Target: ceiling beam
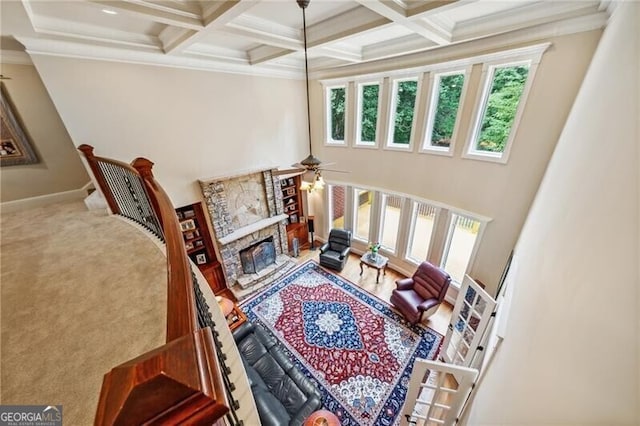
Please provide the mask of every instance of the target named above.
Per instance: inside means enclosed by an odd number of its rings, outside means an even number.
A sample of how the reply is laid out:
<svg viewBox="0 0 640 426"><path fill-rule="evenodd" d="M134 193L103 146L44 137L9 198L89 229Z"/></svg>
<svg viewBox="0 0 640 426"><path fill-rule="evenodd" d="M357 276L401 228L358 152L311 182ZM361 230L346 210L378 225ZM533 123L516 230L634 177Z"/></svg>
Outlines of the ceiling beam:
<svg viewBox="0 0 640 426"><path fill-rule="evenodd" d="M451 40L451 34L446 32L445 30L429 24L423 21L418 21L409 17L407 10L396 2L385 0L354 0L358 3L397 24L401 25L419 35L440 45L450 44ZM422 13L414 13L414 18L421 15L434 10L439 6L451 4L452 0L448 2L438 2L428 3L429 8L422 7Z"/></svg>
<svg viewBox="0 0 640 426"><path fill-rule="evenodd" d="M365 8L359 7L314 25L307 28L308 50L321 50L323 55L350 62L361 62L361 54L338 47L327 45L370 30L377 29L390 24L389 20L370 11ZM297 51L303 50L303 42L298 44L283 48L279 48L269 45L260 46L248 52L250 63L255 65L283 57Z"/></svg>
<svg viewBox="0 0 640 426"><path fill-rule="evenodd" d="M208 2L203 12L203 16L202 20L204 24L202 28L195 32L188 29L183 29L180 33L172 35L174 37L166 37L167 43L163 44L164 53L176 53L185 49L197 41L213 29L220 28L247 11L255 5L256 1L246 0L221 1ZM161 40L163 39L161 34Z"/></svg>
<svg viewBox="0 0 640 426"><path fill-rule="evenodd" d="M124 13L146 19L151 21L192 30L197 31L203 28L203 24L201 19L190 16L185 16L183 11L177 10L169 11L165 8L161 9L142 4L125 2L126 1L118 2L99 0L88 0L91 2L111 9L115 9Z"/></svg>

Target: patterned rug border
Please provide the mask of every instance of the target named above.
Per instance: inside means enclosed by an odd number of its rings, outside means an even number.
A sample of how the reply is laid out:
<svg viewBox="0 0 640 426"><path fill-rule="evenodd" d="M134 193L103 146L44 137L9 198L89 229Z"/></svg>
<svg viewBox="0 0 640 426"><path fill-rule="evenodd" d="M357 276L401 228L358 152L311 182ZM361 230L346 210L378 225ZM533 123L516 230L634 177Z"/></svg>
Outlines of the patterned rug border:
<svg viewBox="0 0 640 426"><path fill-rule="evenodd" d="M301 264L292 270L274 284L241 302L240 307L244 309L251 304L260 304L261 300L281 290L300 275L312 268L330 280L332 284L350 296L355 298L381 314L390 318L420 337L414 347L411 354L402 367L400 375L395 383L386 393L384 406L372 420L380 420L381 412L397 399L392 399L393 393L398 391L402 381L410 377L415 359L422 345L426 344L423 339L425 333L430 333L434 335L436 341L425 356L429 359L436 359L442 347L444 336L435 330L422 324L412 325L393 309L392 305L360 287L351 281L319 265L315 260L311 259ZM277 339L283 346L288 356L294 361L295 365L303 371L305 375L321 385L319 387L323 396L323 402L329 402L325 405L340 405L348 419L342 418L341 425L358 425L350 408L334 397L329 390L331 385L320 378L301 361L305 358L292 348L286 340L281 339L271 327L249 310L245 310L249 318L255 317L263 328ZM387 422L377 423L382 425L393 424L398 424L400 417L400 411L402 404L395 407L396 414L392 423ZM346 289L340 281L347 283Z"/></svg>

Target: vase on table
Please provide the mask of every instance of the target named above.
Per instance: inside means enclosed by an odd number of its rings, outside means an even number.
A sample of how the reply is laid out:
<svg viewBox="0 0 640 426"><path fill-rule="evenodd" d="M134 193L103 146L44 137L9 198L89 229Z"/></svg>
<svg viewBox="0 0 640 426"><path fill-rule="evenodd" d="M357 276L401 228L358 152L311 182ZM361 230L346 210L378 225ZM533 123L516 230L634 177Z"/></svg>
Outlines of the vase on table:
<svg viewBox="0 0 640 426"><path fill-rule="evenodd" d="M371 251L370 254L370 258L372 261L376 261L377 259L378 254L377 251Z"/></svg>

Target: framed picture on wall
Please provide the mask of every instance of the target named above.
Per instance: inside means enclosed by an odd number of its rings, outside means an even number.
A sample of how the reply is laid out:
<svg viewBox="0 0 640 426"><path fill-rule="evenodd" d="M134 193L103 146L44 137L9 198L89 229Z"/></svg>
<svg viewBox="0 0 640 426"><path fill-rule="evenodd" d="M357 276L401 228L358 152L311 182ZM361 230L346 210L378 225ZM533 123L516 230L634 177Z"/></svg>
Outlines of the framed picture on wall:
<svg viewBox="0 0 640 426"><path fill-rule="evenodd" d="M201 253L196 255L196 263L199 265L207 263L206 255L205 253Z"/></svg>
<svg viewBox="0 0 640 426"><path fill-rule="evenodd" d="M29 140L22 123L9 97L4 84L0 84L0 166L24 165L29 164L38 163L38 158Z"/></svg>

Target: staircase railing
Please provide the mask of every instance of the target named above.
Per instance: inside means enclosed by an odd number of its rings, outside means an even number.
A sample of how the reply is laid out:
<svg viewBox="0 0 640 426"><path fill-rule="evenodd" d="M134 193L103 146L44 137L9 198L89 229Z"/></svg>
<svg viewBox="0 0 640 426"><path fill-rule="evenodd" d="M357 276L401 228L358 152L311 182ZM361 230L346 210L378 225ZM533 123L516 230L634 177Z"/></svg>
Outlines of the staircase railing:
<svg viewBox="0 0 640 426"><path fill-rule="evenodd" d="M95 156L90 145L81 145L78 149L83 153L112 213L121 215L140 224L166 243L168 283L166 344L113 368L104 377L95 420L95 425L128 424L214 424L226 416L229 425L242 425L235 412L240 406L233 396L234 386L229 377L230 372L215 323L190 265L176 214L169 197L153 176L151 161L139 157L130 165L119 161Z"/></svg>

